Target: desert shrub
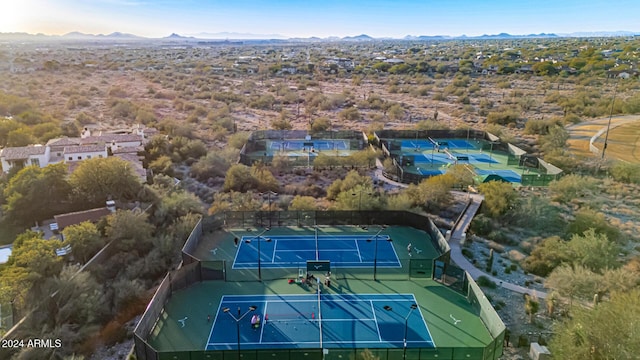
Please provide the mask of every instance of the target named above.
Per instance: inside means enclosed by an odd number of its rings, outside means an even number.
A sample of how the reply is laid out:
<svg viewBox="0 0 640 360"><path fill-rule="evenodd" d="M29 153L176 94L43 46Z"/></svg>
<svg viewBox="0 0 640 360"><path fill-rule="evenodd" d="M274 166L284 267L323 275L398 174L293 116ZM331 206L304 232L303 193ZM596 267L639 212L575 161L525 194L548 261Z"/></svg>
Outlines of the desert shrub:
<svg viewBox="0 0 640 360"><path fill-rule="evenodd" d="M496 124L505 125L517 122L519 118L519 114L513 110L509 109L502 109L504 110L489 112L487 116L487 123L492 124Z"/></svg>
<svg viewBox="0 0 640 360"><path fill-rule="evenodd" d="M480 276L476 281L476 282L479 286L488 288L493 289L497 288L497 284L485 276Z"/></svg>

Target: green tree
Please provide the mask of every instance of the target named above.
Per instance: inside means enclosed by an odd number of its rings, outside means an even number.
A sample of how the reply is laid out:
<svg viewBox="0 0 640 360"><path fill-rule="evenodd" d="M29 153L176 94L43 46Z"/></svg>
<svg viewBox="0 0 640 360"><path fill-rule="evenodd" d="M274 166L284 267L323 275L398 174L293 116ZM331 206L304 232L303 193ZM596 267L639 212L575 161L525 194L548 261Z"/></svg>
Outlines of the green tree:
<svg viewBox="0 0 640 360"><path fill-rule="evenodd" d="M304 196L296 195L292 200L288 208L289 210L306 211L314 211L319 209L319 208L316 202L316 199L310 196Z"/></svg>
<svg viewBox="0 0 640 360"><path fill-rule="evenodd" d="M386 210L410 211L414 208L414 204L412 200L406 192L404 192L391 196L387 196L386 201Z"/></svg>
<svg viewBox="0 0 640 360"><path fill-rule="evenodd" d="M611 166L610 171L612 177L617 181L628 183L632 183L636 184L640 183L640 164L634 164L622 161L618 161Z"/></svg>
<svg viewBox="0 0 640 360"><path fill-rule="evenodd" d="M141 187L141 182L133 170L133 167L126 161L116 157L89 159L82 162L70 176L69 181L77 195L81 199L93 204L103 204L108 198L117 199L134 199Z"/></svg>
<svg viewBox="0 0 640 360"><path fill-rule="evenodd" d="M197 179L201 181L205 181L210 178L223 177L230 166L229 162L217 152L209 152L207 155L201 158L191 166L191 174Z"/></svg>
<svg viewBox="0 0 640 360"><path fill-rule="evenodd" d="M640 351L640 343L637 336L637 328L640 323L640 288L624 293L616 293L610 301L601 303L593 309L583 308L575 308L572 312L572 317L559 324L549 345L551 351L556 358L569 360L600 359L633 359Z"/></svg>
<svg viewBox="0 0 640 360"><path fill-rule="evenodd" d="M67 211L68 202L71 191L71 187L66 178L67 174L65 164L60 163L41 168L34 166L29 166L18 171L10 180L3 192L5 202L3 209L8 217L19 223L26 224L34 221L46 219L54 214Z"/></svg>
<svg viewBox="0 0 640 360"><path fill-rule="evenodd" d="M399 104L394 104L389 107L388 112L389 117L393 120L397 121L402 120L405 116L405 109Z"/></svg>
<svg viewBox="0 0 640 360"><path fill-rule="evenodd" d="M90 222L84 222L79 224L66 227L62 232L64 240L64 245L70 245L72 248L72 253L75 259L85 263L103 247L105 243L101 236L101 235L96 226Z"/></svg>
<svg viewBox="0 0 640 360"><path fill-rule="evenodd" d="M340 210L378 210L384 208L384 200L379 193L375 192L371 186L356 185L349 191L342 191L337 195L336 200L335 207Z"/></svg>
<svg viewBox="0 0 640 360"><path fill-rule="evenodd" d="M601 273L606 269L615 268L619 267L619 263L617 259L621 249L615 242L609 240L605 234L599 234L593 229L589 229L581 235L575 234L568 243L568 249L569 255L575 265L581 265L595 272Z"/></svg>
<svg viewBox="0 0 640 360"><path fill-rule="evenodd" d="M204 211L201 201L192 193L182 190L178 190L176 191L172 191L160 197L160 202L155 206L155 210L153 214L153 222L157 225L167 225L184 216L191 213L202 214Z"/></svg>
<svg viewBox="0 0 640 360"><path fill-rule="evenodd" d="M4 147L8 145L8 135L9 133L22 127L23 125L13 119L3 118L5 117L0 117L0 146Z"/></svg>
<svg viewBox="0 0 640 360"><path fill-rule="evenodd" d="M357 108L353 107L349 107L345 109L338 113L339 118L343 120L351 121L355 121L360 120L362 116L361 115Z"/></svg>
<svg viewBox="0 0 640 360"><path fill-rule="evenodd" d="M215 193L214 195L212 204L208 211L210 215L227 211L254 211L259 209L262 205L262 201L257 200L254 193L248 192L243 192L229 191L231 192Z"/></svg>
<svg viewBox="0 0 640 360"><path fill-rule="evenodd" d="M252 189L256 188L256 180L253 176L249 167L245 165L240 164L233 165L227 170L223 187L225 191L234 191L245 192Z"/></svg>
<svg viewBox="0 0 640 360"><path fill-rule="evenodd" d="M558 206L553 205L547 197L542 196L529 195L518 199L511 217L511 221L520 226L538 231L540 235L551 234L555 234L560 232L566 228L566 224Z"/></svg>
<svg viewBox="0 0 640 360"><path fill-rule="evenodd" d="M312 123L311 124L311 132L314 133L325 131L329 130L331 126L331 123L329 119L325 117L321 117L314 119Z"/></svg>
<svg viewBox="0 0 640 360"><path fill-rule="evenodd" d="M356 170L351 170L345 177L344 179L338 179L333 182L327 189L327 199L332 200L336 200L339 194L343 192L348 193L353 193L354 189L359 186L360 188L369 189L369 190L373 189L373 184L371 178L368 176L363 176L359 174Z"/></svg>
<svg viewBox="0 0 640 360"><path fill-rule="evenodd" d="M497 181L491 181L479 185L479 191L484 195L483 208L488 215L494 218L501 216L511 209L517 198L517 194L510 183L508 183Z"/></svg>
<svg viewBox="0 0 640 360"><path fill-rule="evenodd" d="M250 173L253 178L256 185L256 190L261 192L272 191L278 191L280 184L269 169L265 165L261 163L257 163L252 165Z"/></svg>
<svg viewBox="0 0 640 360"><path fill-rule="evenodd" d="M593 272L587 268L580 266L572 266L565 264L554 269L545 282L545 287L556 290L561 296L569 298L572 302L576 298L584 300L592 297L600 279L600 275Z"/></svg>
<svg viewBox="0 0 640 360"><path fill-rule="evenodd" d="M439 122L435 120L421 120L415 124L415 130L448 130L449 128L445 123Z"/></svg>
<svg viewBox="0 0 640 360"><path fill-rule="evenodd" d="M589 208L582 208L575 213L575 219L569 223L567 230L568 234L582 234L591 229L597 234L602 234L606 236L606 238L614 242L618 242L621 237L620 231L615 227L609 224L604 214Z"/></svg>
<svg viewBox="0 0 640 360"><path fill-rule="evenodd" d="M524 303L525 313L528 315L530 324L533 323L533 318L535 314L539 311L539 306L540 304L538 300L535 296L531 296L528 294L524 294L525 305Z"/></svg>
<svg viewBox="0 0 640 360"><path fill-rule="evenodd" d="M569 138L568 131L562 126L558 125L554 125L549 127L548 134L541 137L542 150L546 152L551 151L555 149L563 149L566 147L566 143Z"/></svg>
<svg viewBox="0 0 640 360"><path fill-rule="evenodd" d="M597 181L592 178L574 174L570 174L550 183L549 186L549 190L551 197L554 201L558 201L562 203L565 203L577 198L589 197L591 195L597 190Z"/></svg>
<svg viewBox="0 0 640 360"><path fill-rule="evenodd" d="M49 319L54 320L55 324L70 324L87 329L101 320L109 314L110 308L107 303L107 297L102 286L90 272L80 270L79 266L73 265L64 267L58 276L48 279L42 292L49 306L47 306ZM88 336L88 334L79 334L67 340L74 339L73 343L77 344Z"/></svg>
<svg viewBox="0 0 640 360"><path fill-rule="evenodd" d="M431 211L441 209L447 206L451 202L452 198L450 192L453 178L445 174L436 176L430 177L422 181L417 185L409 185L406 191L407 195L412 201L415 206Z"/></svg>
<svg viewBox="0 0 640 360"><path fill-rule="evenodd" d="M246 144L250 134L249 132L238 132L228 137L228 145L233 148L240 150Z"/></svg>
<svg viewBox="0 0 640 360"><path fill-rule="evenodd" d="M150 249L152 236L154 230L154 226L147 222L147 214L123 210L119 210L107 217L106 236L111 241L115 241L117 248L121 251L130 252L134 251L140 254L145 253Z"/></svg>
<svg viewBox="0 0 640 360"><path fill-rule="evenodd" d="M532 69L536 75L543 76L553 75L557 74L557 70L554 65L553 63L545 61L546 62L536 62L532 67Z"/></svg>
<svg viewBox="0 0 640 360"><path fill-rule="evenodd" d="M563 263L566 263L570 261L570 253L566 242L556 235L545 239L533 249L532 253L522 262L522 269L540 276L546 276L557 267Z"/></svg>
<svg viewBox="0 0 640 360"><path fill-rule="evenodd" d="M29 231L20 235L15 242L8 263L12 266L24 268L30 273L32 281L39 280L56 275L61 271L63 263L62 258L57 256L55 250L62 246L62 242L53 239L49 240L43 239L39 233Z"/></svg>
<svg viewBox="0 0 640 360"><path fill-rule="evenodd" d="M174 176L173 163L170 157L165 155L163 155L149 163L149 169L151 169L154 174L163 174L169 176Z"/></svg>
<svg viewBox="0 0 640 360"><path fill-rule="evenodd" d="M32 132L29 128L25 127L21 127L11 131L7 135L7 146L12 147L20 147L35 144L37 140L32 134Z"/></svg>

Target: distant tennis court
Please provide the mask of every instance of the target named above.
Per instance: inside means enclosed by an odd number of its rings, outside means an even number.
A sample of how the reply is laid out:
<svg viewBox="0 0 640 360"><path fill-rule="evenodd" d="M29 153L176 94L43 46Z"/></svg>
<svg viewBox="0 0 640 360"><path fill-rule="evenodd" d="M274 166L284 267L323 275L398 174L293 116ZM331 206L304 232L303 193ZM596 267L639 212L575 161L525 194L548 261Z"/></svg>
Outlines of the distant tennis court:
<svg viewBox="0 0 640 360"><path fill-rule="evenodd" d="M260 255L260 267L265 268L297 268L305 265L307 260L330 260L333 267L366 268L372 268L375 260L378 268L401 268L397 253L388 235L351 235L275 235L266 237L243 236L239 243L232 269L251 269L258 268L258 248Z"/></svg>
<svg viewBox="0 0 640 360"><path fill-rule="evenodd" d="M288 152L292 151L315 150L349 150L349 140L286 140L282 141L272 140L268 142L269 149L273 152L281 151Z"/></svg>
<svg viewBox="0 0 640 360"><path fill-rule="evenodd" d="M512 170L486 170L476 169L475 171L477 174L482 176L487 175L497 175L509 182L521 182L521 175L520 175Z"/></svg>
<svg viewBox="0 0 640 360"><path fill-rule="evenodd" d="M413 294L354 294L346 295L317 293L306 295L228 295L223 296L213 322L205 350L225 350L236 349L239 340L243 349L306 348L402 348L406 337L407 348L431 348L435 347L429 330L421 311ZM234 318L240 318L235 309L246 309L250 306L255 306L256 310L237 323ZM258 314L261 320L258 326L251 326L251 318L252 314ZM236 330L239 325L240 339L238 339Z"/></svg>
<svg viewBox="0 0 640 360"><path fill-rule="evenodd" d="M429 150L436 147L442 148L455 149L475 149L479 148L470 141L459 139L435 139L431 140L419 139L414 140L401 140L401 146L403 150L410 149L414 149Z"/></svg>

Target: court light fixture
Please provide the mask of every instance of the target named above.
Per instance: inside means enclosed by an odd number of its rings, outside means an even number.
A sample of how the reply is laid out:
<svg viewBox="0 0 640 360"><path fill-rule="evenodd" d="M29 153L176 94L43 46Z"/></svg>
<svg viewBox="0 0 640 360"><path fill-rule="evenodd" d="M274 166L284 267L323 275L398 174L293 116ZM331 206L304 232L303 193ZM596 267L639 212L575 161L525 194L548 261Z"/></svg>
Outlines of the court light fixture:
<svg viewBox="0 0 640 360"><path fill-rule="evenodd" d="M223 312L228 314L236 323L237 335L237 350L238 360L240 360L241 356L240 351L240 344L241 346L240 339L240 327L239 323L245 316L251 312L255 311L257 308L257 306L249 306L248 310L243 314L241 312L241 308L239 305L238 310L238 315L237 317L232 314L229 307L226 307L222 309Z"/></svg>
<svg viewBox="0 0 640 360"><path fill-rule="evenodd" d="M391 311L393 310L391 306L387 305L386 305L382 308L387 311ZM228 311L228 308L227 309Z"/></svg>

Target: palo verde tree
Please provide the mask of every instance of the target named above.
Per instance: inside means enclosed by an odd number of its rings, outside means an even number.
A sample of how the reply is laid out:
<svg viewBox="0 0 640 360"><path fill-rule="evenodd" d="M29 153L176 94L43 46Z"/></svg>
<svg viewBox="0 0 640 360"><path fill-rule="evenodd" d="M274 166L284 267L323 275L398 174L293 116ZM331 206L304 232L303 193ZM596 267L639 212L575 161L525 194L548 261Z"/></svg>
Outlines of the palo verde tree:
<svg viewBox="0 0 640 360"><path fill-rule="evenodd" d="M99 158L84 160L69 177L69 182L73 186L76 197L94 205L104 204L107 199L134 199L141 187L141 182L133 170L133 166L126 161L116 157L109 157L107 158Z"/></svg>
<svg viewBox="0 0 640 360"><path fill-rule="evenodd" d="M592 309L579 307L573 310L570 318L559 324L549 345L550 349L556 358L569 360L600 359L633 359L640 353L640 344L637 333L640 322L640 289L636 288L630 291L614 293L609 301L603 302Z"/></svg>
<svg viewBox="0 0 640 360"><path fill-rule="evenodd" d="M34 166L29 166L18 171L11 179L4 190L5 203L2 208L9 218L18 223L26 224L45 219L57 213L65 212L69 204L69 196L72 188L66 179L66 165L61 163L41 168Z"/></svg>

